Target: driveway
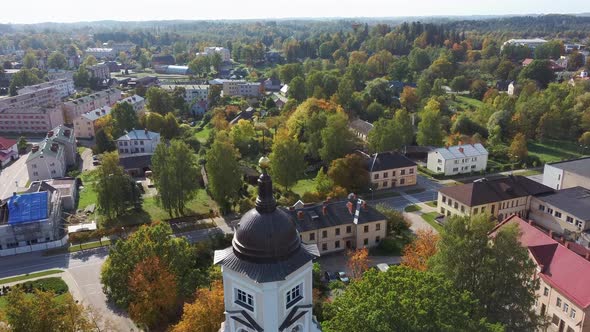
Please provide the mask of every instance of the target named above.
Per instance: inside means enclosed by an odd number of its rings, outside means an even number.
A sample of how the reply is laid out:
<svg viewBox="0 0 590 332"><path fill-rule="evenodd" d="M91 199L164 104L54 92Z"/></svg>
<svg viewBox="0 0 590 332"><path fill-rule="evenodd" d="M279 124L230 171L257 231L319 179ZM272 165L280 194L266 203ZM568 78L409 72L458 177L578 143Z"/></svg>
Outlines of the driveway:
<svg viewBox="0 0 590 332"><path fill-rule="evenodd" d="M439 188L443 187L442 185L425 177L418 175L417 181L417 185L404 187L399 187L390 191L396 192L400 195L391 197L369 200L372 205L383 204L393 209L403 211L406 206L431 201L436 200ZM411 193L412 191L420 188L425 190L417 193Z"/></svg>
<svg viewBox="0 0 590 332"><path fill-rule="evenodd" d="M27 168L25 163L29 155L28 153L23 155L9 166L3 169L0 173L0 199L4 199L10 197L13 192L23 191L29 179Z"/></svg>

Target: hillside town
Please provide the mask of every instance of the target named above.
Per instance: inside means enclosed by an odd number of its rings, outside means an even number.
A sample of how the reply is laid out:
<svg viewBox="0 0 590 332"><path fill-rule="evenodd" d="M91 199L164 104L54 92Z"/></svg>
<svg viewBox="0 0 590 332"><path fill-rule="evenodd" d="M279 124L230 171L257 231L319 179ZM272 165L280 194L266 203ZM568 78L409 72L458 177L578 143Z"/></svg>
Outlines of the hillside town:
<svg viewBox="0 0 590 332"><path fill-rule="evenodd" d="M590 17L574 15L539 15L425 21L356 19L272 21L137 21L129 29L114 23L0 25L0 331L198 331L202 332L429 331L527 331L590 332Z"/></svg>

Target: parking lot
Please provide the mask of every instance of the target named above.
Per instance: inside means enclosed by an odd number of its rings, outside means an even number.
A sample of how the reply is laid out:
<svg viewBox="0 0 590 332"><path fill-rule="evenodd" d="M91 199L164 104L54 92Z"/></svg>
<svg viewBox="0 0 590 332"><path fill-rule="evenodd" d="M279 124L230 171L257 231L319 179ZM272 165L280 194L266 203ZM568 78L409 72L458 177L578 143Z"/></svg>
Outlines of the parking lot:
<svg viewBox="0 0 590 332"><path fill-rule="evenodd" d="M396 196L371 200L369 201L374 205L383 204L391 208L402 211L406 206L414 204L436 200L437 196L438 190L443 185L419 175L418 176L418 182L416 186L399 187L392 190L400 195ZM423 189L421 192L412 193L413 190L418 190Z"/></svg>

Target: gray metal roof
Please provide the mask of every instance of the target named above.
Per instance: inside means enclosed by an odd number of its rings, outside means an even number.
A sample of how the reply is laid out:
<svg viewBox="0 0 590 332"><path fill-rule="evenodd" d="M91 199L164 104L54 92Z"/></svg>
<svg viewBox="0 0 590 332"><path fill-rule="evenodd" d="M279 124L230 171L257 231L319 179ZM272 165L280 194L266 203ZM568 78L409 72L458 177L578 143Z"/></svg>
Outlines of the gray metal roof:
<svg viewBox="0 0 590 332"><path fill-rule="evenodd" d="M437 152L445 159L454 159L471 157L475 157L483 155L488 155L487 150L479 143L474 144L468 144L456 146L452 146L447 148L441 148L434 150Z"/></svg>
<svg viewBox="0 0 590 332"><path fill-rule="evenodd" d="M403 155L397 152L393 152L389 152L377 153L372 158L368 159L368 168L369 172L375 172L393 169L416 166L418 165Z"/></svg>
<svg viewBox="0 0 590 332"><path fill-rule="evenodd" d="M590 177L590 157L584 157L578 159L567 161L552 163L550 165L568 172L574 173L586 177Z"/></svg>
<svg viewBox="0 0 590 332"><path fill-rule="evenodd" d="M556 192L543 195L536 197L540 200L555 207L576 218L586 221L590 220L590 190L579 186L576 187L560 190Z"/></svg>

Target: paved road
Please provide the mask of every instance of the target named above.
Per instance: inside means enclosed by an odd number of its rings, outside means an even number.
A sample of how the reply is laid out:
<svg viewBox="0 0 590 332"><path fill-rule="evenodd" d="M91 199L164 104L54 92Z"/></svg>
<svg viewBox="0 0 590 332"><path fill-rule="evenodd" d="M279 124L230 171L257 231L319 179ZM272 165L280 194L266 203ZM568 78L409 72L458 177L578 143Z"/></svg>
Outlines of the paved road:
<svg viewBox="0 0 590 332"><path fill-rule="evenodd" d="M25 162L29 154L21 155L20 158L4 169L0 173L0 199L4 199L10 197L12 193L23 189L28 181L29 178ZM18 184L18 189L16 186L16 181Z"/></svg>
<svg viewBox="0 0 590 332"><path fill-rule="evenodd" d="M394 209L402 211L406 206L418 203L419 202L426 202L436 200L437 196L438 190L442 185L419 175L418 178L418 182L416 186L412 186L397 188L395 191L402 195L392 197L370 200L370 203L375 205L379 204L383 204ZM407 194L406 192L417 188L424 188L426 191L414 194Z"/></svg>

